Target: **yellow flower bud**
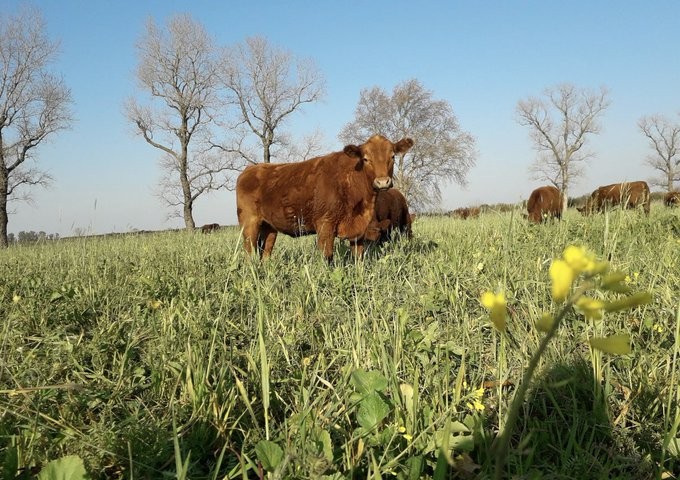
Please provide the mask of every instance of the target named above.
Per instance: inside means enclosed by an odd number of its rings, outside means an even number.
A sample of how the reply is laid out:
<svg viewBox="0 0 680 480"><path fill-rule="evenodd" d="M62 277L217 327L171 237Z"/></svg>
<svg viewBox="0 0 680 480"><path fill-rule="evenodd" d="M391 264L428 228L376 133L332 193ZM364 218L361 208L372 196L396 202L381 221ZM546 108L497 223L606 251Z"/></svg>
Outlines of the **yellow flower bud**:
<svg viewBox="0 0 680 480"><path fill-rule="evenodd" d="M621 355L631 353L630 338L629 334L618 334L607 337L592 337L589 341L591 347L606 353Z"/></svg>
<svg viewBox="0 0 680 480"><path fill-rule="evenodd" d="M604 310L608 312L618 311L627 309L635 307L641 305L646 304L651 302L652 298L650 292L637 292L630 296L626 297L610 302L606 303L604 306Z"/></svg>
<svg viewBox="0 0 680 480"><path fill-rule="evenodd" d="M624 273L619 271L615 271L602 277L601 284L602 289L619 293L630 293L631 289L624 283L629 283L630 278Z"/></svg>
<svg viewBox="0 0 680 480"><path fill-rule="evenodd" d="M507 313L506 308L506 301L503 291L497 294L487 291L482 294L481 298L481 302L484 307L490 311L491 320L495 328L500 331L505 331Z"/></svg>
<svg viewBox="0 0 680 480"><path fill-rule="evenodd" d="M575 277L575 270L564 260L557 259L552 262L549 270L549 274L552 282L552 295L555 301L562 302L566 299Z"/></svg>
<svg viewBox="0 0 680 480"><path fill-rule="evenodd" d="M536 321L535 325L537 329L542 332L546 333L551 330L554 324L554 318L551 314L546 312L542 314L540 319Z"/></svg>
<svg viewBox="0 0 680 480"><path fill-rule="evenodd" d="M601 300L585 297L581 297L576 301L575 306L587 319L592 320L599 320L603 318L602 309L604 308L604 304Z"/></svg>

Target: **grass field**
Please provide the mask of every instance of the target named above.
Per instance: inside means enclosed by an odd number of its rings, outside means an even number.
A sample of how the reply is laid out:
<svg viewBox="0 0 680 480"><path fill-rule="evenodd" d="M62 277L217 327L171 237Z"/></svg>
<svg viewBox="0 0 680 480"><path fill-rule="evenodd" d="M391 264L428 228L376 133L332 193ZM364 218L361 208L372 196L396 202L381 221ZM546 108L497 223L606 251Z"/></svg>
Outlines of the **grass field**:
<svg viewBox="0 0 680 480"><path fill-rule="evenodd" d="M627 275L628 286L652 293L652 303L592 322L571 310L543 358L514 428L504 478L660 478L680 474L680 318L680 210L671 211L656 203L650 217L618 210L586 219L571 210L562 222L530 227L518 212L490 213L472 221L430 216L417 219L412 241L393 241L355 264L346 245L336 243L336 266L328 268L315 246L315 237L296 239L280 236L271 259L263 263L246 261L236 227L208 235L180 232L98 239L75 239L0 251L0 478L30 478L50 461L70 455L80 456L91 478L478 478L493 476L495 457L490 443L504 425L506 413L530 357L543 335L533 326L543 311L553 310L548 267L568 244L584 245ZM505 291L508 304L508 336L495 331L478 299L485 290ZM634 353L618 357L590 351L587 337L623 332L630 332Z"/></svg>

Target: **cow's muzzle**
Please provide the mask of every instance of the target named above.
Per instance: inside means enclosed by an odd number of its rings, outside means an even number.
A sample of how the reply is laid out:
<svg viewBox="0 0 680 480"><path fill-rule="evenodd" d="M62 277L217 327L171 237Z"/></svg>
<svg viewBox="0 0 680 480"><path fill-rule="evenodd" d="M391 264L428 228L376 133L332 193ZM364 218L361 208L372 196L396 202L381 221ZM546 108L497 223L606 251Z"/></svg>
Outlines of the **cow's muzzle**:
<svg viewBox="0 0 680 480"><path fill-rule="evenodd" d="M391 177L379 177L374 180L373 185L374 189L377 190L386 190L392 187L393 182Z"/></svg>

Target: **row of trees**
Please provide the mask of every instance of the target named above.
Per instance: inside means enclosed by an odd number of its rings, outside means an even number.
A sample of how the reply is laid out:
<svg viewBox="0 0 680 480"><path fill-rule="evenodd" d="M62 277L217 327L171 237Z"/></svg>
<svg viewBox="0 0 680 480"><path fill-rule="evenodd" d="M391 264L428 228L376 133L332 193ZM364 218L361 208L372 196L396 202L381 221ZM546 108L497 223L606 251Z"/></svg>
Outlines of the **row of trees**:
<svg viewBox="0 0 680 480"><path fill-rule="evenodd" d="M158 193L189 228L194 228L193 205L202 194L219 188L232 188L236 175L250 163L303 160L320 153L322 145L318 131L296 142L286 130L291 116L307 104L320 100L325 94L325 79L312 60L299 58L257 36L233 46L218 46L201 24L184 14L170 19L163 29L150 20L137 44L138 62L136 73L139 93L125 102L125 114L140 136L161 154L162 177ZM45 139L72 125L71 94L60 77L49 72L48 66L56 57L58 45L48 40L40 12L26 8L15 16L0 15L0 248L7 245L8 208L11 201L31 199L27 187L46 184L52 179L36 167L36 149ZM442 185L449 180L465 185L468 171L475 165L475 141L472 135L462 130L449 102L435 98L416 78L398 84L390 94L378 86L361 91L354 119L345 125L338 137L344 143L359 143L376 132L393 139L410 136L418 140L408 154L396 159L395 185L403 191L415 209L435 206L440 202ZM528 128L538 156L532 168L534 176L551 182L568 195L569 186L582 174L584 163L594 155L585 147L590 136L600 132L599 118L610 104L606 88L593 92L566 84L545 91L542 97L531 97L517 103L518 122ZM669 191L680 178L680 157L675 149L680 136L680 125L660 116L642 117L638 125L655 151L646 161L664 177L662 183Z"/></svg>
<svg viewBox="0 0 680 480"><path fill-rule="evenodd" d="M36 243L40 242L53 241L60 239L59 234L47 234L46 232L42 231L37 232L33 231L19 231L17 235L10 233L8 235L8 243L11 244L15 243L22 244Z"/></svg>

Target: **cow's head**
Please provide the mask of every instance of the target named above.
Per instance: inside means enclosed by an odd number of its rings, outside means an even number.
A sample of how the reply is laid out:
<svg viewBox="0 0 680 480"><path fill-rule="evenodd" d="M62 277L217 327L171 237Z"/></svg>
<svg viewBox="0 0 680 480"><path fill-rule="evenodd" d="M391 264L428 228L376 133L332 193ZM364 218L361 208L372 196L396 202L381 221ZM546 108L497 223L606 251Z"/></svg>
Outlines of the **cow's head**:
<svg viewBox="0 0 680 480"><path fill-rule="evenodd" d="M347 145L344 149L344 153L351 157L358 158L356 169L364 171L376 190L385 190L391 188L395 155L406 153L413 145L413 140L409 138L405 138L395 143L380 135L373 135L363 144L358 146L354 145Z"/></svg>
<svg viewBox="0 0 680 480"><path fill-rule="evenodd" d="M577 207L577 211L579 211L583 216L587 216L591 214L593 210L594 204L594 203L591 199L587 199L585 203L581 207Z"/></svg>

